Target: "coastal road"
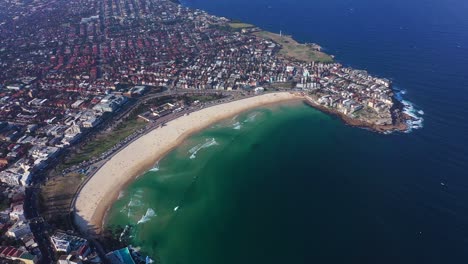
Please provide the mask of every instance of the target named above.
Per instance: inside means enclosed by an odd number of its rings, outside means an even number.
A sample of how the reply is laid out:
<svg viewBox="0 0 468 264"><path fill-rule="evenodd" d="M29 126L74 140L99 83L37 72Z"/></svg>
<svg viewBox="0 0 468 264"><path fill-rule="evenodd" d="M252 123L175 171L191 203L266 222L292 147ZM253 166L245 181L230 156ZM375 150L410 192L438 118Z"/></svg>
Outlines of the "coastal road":
<svg viewBox="0 0 468 264"><path fill-rule="evenodd" d="M40 187L37 185L26 188L24 204L24 213L25 217L29 220L30 228L34 236L37 243L42 256L40 259L39 263L50 264L48 263L53 263L53 259L54 253L49 239L47 223L44 220L38 213L37 203L39 195Z"/></svg>

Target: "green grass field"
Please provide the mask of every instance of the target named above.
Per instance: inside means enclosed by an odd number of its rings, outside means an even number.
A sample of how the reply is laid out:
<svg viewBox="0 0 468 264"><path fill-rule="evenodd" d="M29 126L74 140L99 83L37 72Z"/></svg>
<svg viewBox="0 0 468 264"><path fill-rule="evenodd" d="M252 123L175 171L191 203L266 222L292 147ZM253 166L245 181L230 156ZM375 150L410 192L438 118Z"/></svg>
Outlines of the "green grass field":
<svg viewBox="0 0 468 264"><path fill-rule="evenodd" d="M281 45L282 47L279 53L279 55L301 61L308 62L313 62L311 61L328 63L333 62L333 58L331 56L320 51L315 50L311 47L305 44L299 43L289 36L281 36L278 34L266 31L254 32L253 34L261 38L269 40Z"/></svg>
<svg viewBox="0 0 468 264"><path fill-rule="evenodd" d="M136 119L132 119L134 120L129 120L122 123L112 131L106 133L100 134L95 138L83 146L77 153L73 154L71 158L65 161L63 165L67 167L75 165L92 158L98 156L108 150L127 137L133 133L137 130L145 126L146 122Z"/></svg>
<svg viewBox="0 0 468 264"><path fill-rule="evenodd" d="M246 23L236 22L232 22L234 23L229 23L229 25L231 28L238 29L250 28L254 27L254 25Z"/></svg>

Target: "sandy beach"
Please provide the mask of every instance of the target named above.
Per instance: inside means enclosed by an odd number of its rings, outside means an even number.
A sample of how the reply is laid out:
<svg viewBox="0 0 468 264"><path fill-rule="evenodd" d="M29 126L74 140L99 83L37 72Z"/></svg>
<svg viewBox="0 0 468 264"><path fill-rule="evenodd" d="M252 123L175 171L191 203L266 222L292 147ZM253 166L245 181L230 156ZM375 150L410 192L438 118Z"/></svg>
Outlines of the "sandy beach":
<svg viewBox="0 0 468 264"><path fill-rule="evenodd" d="M255 107L291 100L302 100L303 98L287 92L271 93L201 109L188 115L183 116L167 123L167 125L153 130L139 138L117 153L94 174L77 194L74 219L76 224L82 232L92 235L100 232L105 214L125 185L149 169L168 152L179 144L191 134L209 126L214 123Z"/></svg>

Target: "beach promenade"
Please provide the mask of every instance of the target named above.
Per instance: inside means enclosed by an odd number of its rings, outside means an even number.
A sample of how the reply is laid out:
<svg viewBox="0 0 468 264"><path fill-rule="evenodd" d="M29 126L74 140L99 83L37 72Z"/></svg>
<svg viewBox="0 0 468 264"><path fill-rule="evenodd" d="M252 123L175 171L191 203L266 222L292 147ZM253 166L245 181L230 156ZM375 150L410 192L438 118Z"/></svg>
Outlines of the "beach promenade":
<svg viewBox="0 0 468 264"><path fill-rule="evenodd" d="M154 129L129 144L114 155L94 173L77 194L74 208L74 220L80 231L89 235L98 234L101 230L105 214L125 185L150 168L169 151L175 147L191 134L209 126L216 122L253 108L284 101L297 100L302 100L303 98L288 92L279 92L261 95L205 108L187 115L182 116L169 122L163 126Z"/></svg>

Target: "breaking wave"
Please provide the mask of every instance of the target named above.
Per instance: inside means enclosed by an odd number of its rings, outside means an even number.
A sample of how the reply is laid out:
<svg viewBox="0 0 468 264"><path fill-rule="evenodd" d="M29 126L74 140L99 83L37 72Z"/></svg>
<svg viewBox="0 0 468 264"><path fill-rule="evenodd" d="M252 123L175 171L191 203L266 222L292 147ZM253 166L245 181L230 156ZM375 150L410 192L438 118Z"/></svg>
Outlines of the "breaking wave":
<svg viewBox="0 0 468 264"><path fill-rule="evenodd" d="M245 121L246 122L251 122L255 121L255 120L259 113L257 112L249 114Z"/></svg>
<svg viewBox="0 0 468 264"><path fill-rule="evenodd" d="M141 200L143 196L143 190L138 190L130 199L129 203L127 205L128 210L127 213L127 217L130 218L132 217L134 211L135 211L143 205L141 204L143 204Z"/></svg>
<svg viewBox="0 0 468 264"><path fill-rule="evenodd" d="M421 115L422 115L421 112L424 113L422 110L419 110L415 108L414 104L405 100L402 101L402 102L404 106L403 111L406 114L412 117L412 120L408 120L407 122L408 126L408 132L410 132L414 129L419 129L423 127L423 122L424 120Z"/></svg>
<svg viewBox="0 0 468 264"><path fill-rule="evenodd" d="M411 120L407 120L408 130L405 132L409 133L415 129L419 129L423 127L423 122L424 120L422 116L424 115L424 111L420 109L416 109L418 108L412 103L408 101L403 99L403 95L406 94L406 90L404 90L396 88L395 98L403 104L403 112L412 118Z"/></svg>
<svg viewBox="0 0 468 264"><path fill-rule="evenodd" d="M402 102L403 100L403 94L404 96L407 92L406 90L395 87L393 88L395 92L395 97L398 101Z"/></svg>
<svg viewBox="0 0 468 264"><path fill-rule="evenodd" d="M146 212L137 223L138 224L142 224L148 222L152 217L156 216L156 212L153 209L149 208L148 208Z"/></svg>
<svg viewBox="0 0 468 264"><path fill-rule="evenodd" d="M206 139L205 143L202 143L197 145L189 150L190 155L191 153L190 159L195 159L198 152L203 149L206 148L208 148L215 145L219 145L218 144L214 138L210 138L212 139Z"/></svg>
<svg viewBox="0 0 468 264"><path fill-rule="evenodd" d="M149 170L150 171L155 172L159 171L159 162L157 162L154 167Z"/></svg>
<svg viewBox="0 0 468 264"><path fill-rule="evenodd" d="M233 128L237 130L241 129L242 126L241 126L240 122L237 122L233 124Z"/></svg>
<svg viewBox="0 0 468 264"><path fill-rule="evenodd" d="M132 237L130 234L131 230L131 226L127 225L126 225L124 229L121 233L119 239L120 242L122 242Z"/></svg>
<svg viewBox="0 0 468 264"><path fill-rule="evenodd" d="M132 197L129 202L128 205L128 207L137 207L141 206L142 202L141 204L141 201L133 197Z"/></svg>

